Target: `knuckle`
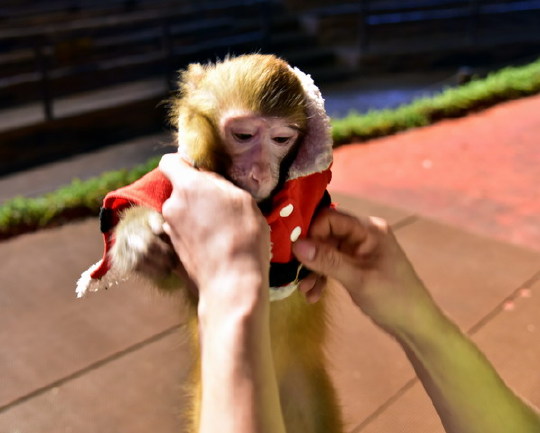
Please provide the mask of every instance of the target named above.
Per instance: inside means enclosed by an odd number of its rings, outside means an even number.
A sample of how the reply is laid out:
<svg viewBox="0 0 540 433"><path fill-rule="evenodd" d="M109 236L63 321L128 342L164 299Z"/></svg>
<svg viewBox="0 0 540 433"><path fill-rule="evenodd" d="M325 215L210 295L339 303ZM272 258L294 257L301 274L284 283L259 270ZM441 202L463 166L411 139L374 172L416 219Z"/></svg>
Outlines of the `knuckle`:
<svg viewBox="0 0 540 433"><path fill-rule="evenodd" d="M161 217L163 220L163 222L168 221L173 221L179 218L182 213L184 209L184 200L179 199L176 197L171 197L163 203L161 211Z"/></svg>
<svg viewBox="0 0 540 433"><path fill-rule="evenodd" d="M238 188L236 188L232 190L232 192L233 196L238 203L244 207L250 207L254 204L254 200L252 196L248 192Z"/></svg>
<svg viewBox="0 0 540 433"><path fill-rule="evenodd" d="M326 271L331 271L337 269L341 266L342 261L340 256L335 249L326 248L322 251L321 263Z"/></svg>
<svg viewBox="0 0 540 433"><path fill-rule="evenodd" d="M390 226L388 222L384 219L379 217L375 217L373 216L371 217L370 218L370 228L372 232L380 232L385 234L389 232L390 230Z"/></svg>
<svg viewBox="0 0 540 433"><path fill-rule="evenodd" d="M171 201L171 199L169 199L165 201L162 206L162 212L161 212L163 217L166 221L170 219L174 211L173 209L173 205Z"/></svg>

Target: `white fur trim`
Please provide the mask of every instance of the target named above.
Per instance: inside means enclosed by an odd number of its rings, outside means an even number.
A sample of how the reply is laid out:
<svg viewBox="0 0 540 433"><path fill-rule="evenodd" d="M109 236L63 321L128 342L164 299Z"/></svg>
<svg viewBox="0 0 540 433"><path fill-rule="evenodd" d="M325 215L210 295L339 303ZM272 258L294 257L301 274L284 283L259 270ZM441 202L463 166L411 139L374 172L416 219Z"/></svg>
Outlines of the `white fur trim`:
<svg viewBox="0 0 540 433"><path fill-rule="evenodd" d="M307 98L307 113L308 119L307 132L298 154L289 171L288 179L294 179L318 172L322 172L328 168L332 162L332 150L333 144L330 120L325 110L323 97L310 75L306 74L296 67L291 69L300 80Z"/></svg>
<svg viewBox="0 0 540 433"><path fill-rule="evenodd" d="M284 299L288 297L298 288L299 282L296 280L285 286L277 287L270 287L270 302L278 301Z"/></svg>
<svg viewBox="0 0 540 433"><path fill-rule="evenodd" d="M77 283L76 290L77 298L81 298L89 292L95 292L99 290L105 290L114 285L116 285L128 278L126 277L120 277L117 271L113 269L109 269L107 273L100 279L92 279L91 274L101 265L101 260L84 272L81 275ZM271 302L282 300L290 296L298 288L299 282L297 278L294 281L284 286L270 288L269 296Z"/></svg>
<svg viewBox="0 0 540 433"><path fill-rule="evenodd" d="M286 285L278 287L270 287L270 301L272 302L281 300L286 298L290 296L298 287L300 282L299 277L300 272L304 265L300 264L297 269L296 277L292 282Z"/></svg>
<svg viewBox="0 0 540 433"><path fill-rule="evenodd" d="M107 273L100 279L95 279L90 276L101 264L101 260L84 272L81 275L77 283L76 290L77 298L80 298L84 296L89 292L95 292L102 289L108 289L110 286L115 285L126 279L126 277L122 277L113 269L109 269Z"/></svg>

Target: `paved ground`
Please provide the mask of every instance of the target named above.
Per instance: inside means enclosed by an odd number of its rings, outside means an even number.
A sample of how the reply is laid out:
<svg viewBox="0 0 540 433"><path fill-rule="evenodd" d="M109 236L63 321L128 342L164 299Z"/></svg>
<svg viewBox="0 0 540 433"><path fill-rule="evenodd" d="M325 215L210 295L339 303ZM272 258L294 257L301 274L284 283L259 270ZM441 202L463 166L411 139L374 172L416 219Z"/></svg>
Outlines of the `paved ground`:
<svg viewBox="0 0 540 433"><path fill-rule="evenodd" d="M534 114L539 112L540 96L502 105L478 115L425 128L360 146L337 149L333 187L335 201L353 213L382 215L393 224L398 237L438 302L481 347L510 385L536 405L540 405L539 341L540 323L540 246L537 242L540 223L538 144L540 123ZM181 426L182 386L190 360L187 350L179 300L159 297L139 284L128 284L77 301L74 296L74 283L81 271L100 257L102 246L95 219L91 219L0 243L0 348L0 433L97 432L109 433L178 432ZM328 343L332 372L343 406L350 433L440 433L444 430L407 361L395 343L355 310L338 289L332 290L332 335Z"/></svg>
<svg viewBox="0 0 540 433"><path fill-rule="evenodd" d="M370 144L341 147L335 153L333 188L338 191L369 198L406 209L495 238L540 250L540 95L496 106L463 119L446 120L428 128L418 129L391 137L371 141Z"/></svg>

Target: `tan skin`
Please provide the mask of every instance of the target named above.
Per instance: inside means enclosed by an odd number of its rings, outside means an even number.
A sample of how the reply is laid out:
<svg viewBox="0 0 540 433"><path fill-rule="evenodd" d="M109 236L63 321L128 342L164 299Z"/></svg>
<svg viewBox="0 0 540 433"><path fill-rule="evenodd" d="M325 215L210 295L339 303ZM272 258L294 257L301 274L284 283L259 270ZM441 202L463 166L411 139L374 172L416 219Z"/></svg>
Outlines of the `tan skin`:
<svg viewBox="0 0 540 433"><path fill-rule="evenodd" d="M270 255L269 230L251 195L212 173L196 171L180 160L177 155L166 155L159 166L175 186L171 198L164 204L163 215L167 223L164 228L182 261L187 273L197 287L199 294L198 311L201 346L202 399L199 432L285 432L278 395L278 388L271 354L269 320L268 281L262 276L268 274ZM219 215L221 231L215 229L215 215ZM177 227L173 222L184 221ZM204 248L193 247L204 244Z"/></svg>
<svg viewBox="0 0 540 433"><path fill-rule="evenodd" d="M170 179L174 187L173 194L164 207L165 228L189 275L198 289L200 298L198 313L201 327L203 392L200 432L284 432L274 369L271 361L268 325L268 284L266 280L270 249L268 228L250 195L214 174L194 170L174 155L165 155L159 167ZM525 403L508 388L478 349L440 310L415 272L386 222L377 218L360 219L334 210L320 212L312 225L307 238L298 241L293 248L296 255L304 264L325 277L305 279L300 288L309 300L316 303L325 278L333 278L343 285L356 305L378 325L396 339L408 356L431 399L448 433L537 433L540 429L540 418L537 411ZM216 212L220 215L219 231L214 224Z"/></svg>

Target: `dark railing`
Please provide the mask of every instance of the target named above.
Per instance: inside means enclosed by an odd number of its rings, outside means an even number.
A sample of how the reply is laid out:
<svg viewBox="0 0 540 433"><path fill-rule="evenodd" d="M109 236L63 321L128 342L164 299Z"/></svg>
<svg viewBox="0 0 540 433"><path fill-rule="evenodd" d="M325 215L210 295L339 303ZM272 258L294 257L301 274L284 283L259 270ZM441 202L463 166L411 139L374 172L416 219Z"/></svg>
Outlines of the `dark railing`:
<svg viewBox="0 0 540 433"><path fill-rule="evenodd" d="M358 43L362 50L367 50L370 46L370 33L377 27L387 25L420 22L448 21L458 19L464 19L468 20L467 30L471 41L477 40L478 36L479 20L483 17L516 12L536 11L540 10L540 0L403 0L359 0L355 2L341 2L330 6L307 9L303 12L316 18L321 18L334 16L353 15L358 16ZM537 26L540 30L540 21Z"/></svg>
<svg viewBox="0 0 540 433"><path fill-rule="evenodd" d="M13 25L9 23L24 22L23 13L14 8L0 7L0 63L6 60L8 53L17 53L19 63L0 64L0 107L30 100L41 100L45 118L50 120L55 117L53 103L56 98L77 91L95 89L114 83L120 83L151 76L163 76L170 88L178 65L224 56L227 52L264 51L271 41L276 5L286 3L278 0L186 0L182 1L86 0L52 0L48 2L27 2L27 9L21 8L34 25ZM343 16L353 17L358 24L357 35L360 52L368 52L373 45L375 32L379 28L410 23L451 22L457 18L472 43L479 38L479 23L484 17L500 15L512 12L540 11L540 0L359 0L352 2L334 2L328 7L308 8L296 13L295 20L301 15L320 19ZM51 20L47 22L42 18L51 13Z"/></svg>
<svg viewBox="0 0 540 433"><path fill-rule="evenodd" d="M2 73L0 64L0 103L12 105L10 95L1 94L3 89L34 93L41 100L45 119L51 120L55 117L53 107L54 99L73 90L88 90L101 87L113 82L123 82L149 75L163 75L170 89L175 76L176 65L201 60L200 56L214 57L226 54L230 47L243 47L247 50L262 49L269 39L272 1L262 0L193 1L189 0L179 6L152 10L135 10L125 14L120 13L47 23L37 26L25 27L19 26L0 28L0 51L5 53L18 51L27 62L26 71L13 74ZM48 11L65 12L66 2L82 7L83 1L56 1L46 5ZM122 0L111 0L108 5L135 3ZM0 18L10 18L8 11L0 9ZM204 39L193 37L194 32L204 35ZM64 56L76 58L62 61ZM238 25L254 21L253 25Z"/></svg>

